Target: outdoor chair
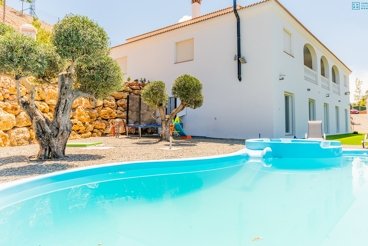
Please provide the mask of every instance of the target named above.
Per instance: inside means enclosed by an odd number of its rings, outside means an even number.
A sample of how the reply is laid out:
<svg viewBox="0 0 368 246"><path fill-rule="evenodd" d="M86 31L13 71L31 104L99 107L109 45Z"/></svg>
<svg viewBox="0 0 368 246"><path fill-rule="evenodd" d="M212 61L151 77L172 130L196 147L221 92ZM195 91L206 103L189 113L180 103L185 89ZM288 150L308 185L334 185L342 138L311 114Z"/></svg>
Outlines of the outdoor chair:
<svg viewBox="0 0 368 246"><path fill-rule="evenodd" d="M308 121L308 133L305 134L305 139L318 139L325 140L326 138L326 136L324 132L323 134L322 125L322 121Z"/></svg>
<svg viewBox="0 0 368 246"><path fill-rule="evenodd" d="M368 144L368 136L367 132L364 136L364 139L362 141L362 147L365 148L366 144L367 142Z"/></svg>

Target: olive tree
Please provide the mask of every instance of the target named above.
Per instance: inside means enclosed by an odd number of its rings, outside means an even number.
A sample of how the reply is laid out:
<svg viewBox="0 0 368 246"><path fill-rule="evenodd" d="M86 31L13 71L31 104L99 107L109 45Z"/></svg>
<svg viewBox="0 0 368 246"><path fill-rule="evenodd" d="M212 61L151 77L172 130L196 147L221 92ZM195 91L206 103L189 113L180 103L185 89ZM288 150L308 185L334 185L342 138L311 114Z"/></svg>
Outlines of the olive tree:
<svg viewBox="0 0 368 246"><path fill-rule="evenodd" d="M86 17L75 15L68 15L54 26L52 38L52 45L42 44L37 42L31 38L16 32L6 31L4 35L0 36L0 71L14 75L19 91L19 81L25 86L30 94L30 98L18 97L19 103L31 119L35 133L35 137L39 144L40 149L36 159L56 159L65 157L66 144L72 130L70 116L74 100L80 97L86 97L92 99L97 98L101 99L118 89L122 82L122 73L115 60L109 57L108 37L103 29ZM58 83L58 96L52 121L43 115L34 103L35 94L34 83L51 83L56 79ZM27 76L32 76L33 80L29 80Z"/></svg>
<svg viewBox="0 0 368 246"><path fill-rule="evenodd" d="M162 131L161 132L161 140L169 140L170 136L170 124L173 118L181 111L186 107L194 109L202 106L204 98L202 94L202 85L200 81L196 78L186 74L178 77L174 82L172 86L172 95L175 97L180 99L180 105L176 108L168 115L165 114L165 109L167 106L168 100L168 96L166 93L166 87L164 82L160 81L156 81L152 82L145 86L142 92L142 99L151 109L159 111L159 117L161 120Z"/></svg>

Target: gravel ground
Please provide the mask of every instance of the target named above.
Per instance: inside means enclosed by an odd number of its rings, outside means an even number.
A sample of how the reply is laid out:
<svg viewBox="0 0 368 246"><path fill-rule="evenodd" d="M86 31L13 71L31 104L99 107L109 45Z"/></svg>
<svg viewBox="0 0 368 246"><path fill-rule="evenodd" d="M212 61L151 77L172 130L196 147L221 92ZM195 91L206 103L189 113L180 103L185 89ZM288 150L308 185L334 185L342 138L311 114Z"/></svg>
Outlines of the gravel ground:
<svg viewBox="0 0 368 246"><path fill-rule="evenodd" d="M29 161L28 157L35 155L38 151L38 145L36 144L26 146L10 147L0 148L0 183L6 182L53 172L87 166L100 165L111 163L145 160L172 159L208 156L232 153L244 148L244 140L215 139L201 138L194 138L190 140L184 140L178 139L173 142L172 150L169 150L169 143L165 141L158 141L158 137L145 137L141 138L120 136L120 138L106 137L91 138L87 139L69 141L72 142L104 142L100 147L67 147L66 152L68 156L65 160L47 161ZM352 115L354 123L354 131L363 132L368 132L368 115L364 114ZM356 146L344 145L343 148L354 148L361 149L361 146Z"/></svg>
<svg viewBox="0 0 368 246"><path fill-rule="evenodd" d="M119 136L121 138L105 137L90 138L81 140L74 140L69 142L104 142L100 147L66 147L66 154L68 158L64 160L46 161L29 161L27 158L38 153L38 144L23 146L0 148L0 183L2 183L33 176L74 168L111 163L145 160L172 159L208 156L232 153L244 148L244 140L213 139L203 138L194 138L190 140L184 140L178 139L173 141L172 150L169 150L169 142L165 141L158 141L158 137L142 137L141 139L134 137Z"/></svg>

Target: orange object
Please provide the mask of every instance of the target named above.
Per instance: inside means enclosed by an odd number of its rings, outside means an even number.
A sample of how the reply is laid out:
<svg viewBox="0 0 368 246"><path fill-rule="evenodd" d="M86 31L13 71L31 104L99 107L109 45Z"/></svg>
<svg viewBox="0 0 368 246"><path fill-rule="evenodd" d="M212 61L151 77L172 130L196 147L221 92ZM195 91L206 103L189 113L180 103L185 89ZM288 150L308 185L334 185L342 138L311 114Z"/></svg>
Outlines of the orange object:
<svg viewBox="0 0 368 246"><path fill-rule="evenodd" d="M175 125L174 124L170 124L170 134L172 137L172 133L173 133L175 129Z"/></svg>
<svg viewBox="0 0 368 246"><path fill-rule="evenodd" d="M191 139L193 138L189 135L187 136L181 136L181 139Z"/></svg>

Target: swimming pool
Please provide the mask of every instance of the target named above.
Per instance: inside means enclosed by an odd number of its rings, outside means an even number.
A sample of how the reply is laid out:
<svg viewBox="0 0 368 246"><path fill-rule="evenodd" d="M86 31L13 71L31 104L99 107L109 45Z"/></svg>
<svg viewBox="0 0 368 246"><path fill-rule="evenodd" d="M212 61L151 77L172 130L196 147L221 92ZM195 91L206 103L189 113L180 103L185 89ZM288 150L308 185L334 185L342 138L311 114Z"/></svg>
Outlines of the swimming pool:
<svg viewBox="0 0 368 246"><path fill-rule="evenodd" d="M317 163L310 165L314 158L264 158L252 157L244 150L230 155L186 160L141 162L126 164L114 164L59 173L7 184L0 185L0 245L35 245L40 246L76 245L80 246L89 245L127 245L132 246L153 245L157 246L174 245L270 245L365 245L368 240L368 210L368 170L367 151L342 151L342 156L333 158L334 165L324 166ZM293 163L299 167L306 166L307 168L293 168Z"/></svg>

